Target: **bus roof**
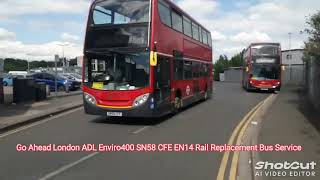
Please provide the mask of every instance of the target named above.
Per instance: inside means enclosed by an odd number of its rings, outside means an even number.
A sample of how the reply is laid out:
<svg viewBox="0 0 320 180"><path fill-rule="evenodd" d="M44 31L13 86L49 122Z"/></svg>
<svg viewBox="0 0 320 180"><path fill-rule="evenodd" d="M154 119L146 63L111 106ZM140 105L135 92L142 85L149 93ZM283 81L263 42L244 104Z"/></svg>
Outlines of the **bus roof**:
<svg viewBox="0 0 320 180"><path fill-rule="evenodd" d="M249 46L249 47L257 45L273 45L280 46L280 43L264 42L260 42L258 43L251 43Z"/></svg>

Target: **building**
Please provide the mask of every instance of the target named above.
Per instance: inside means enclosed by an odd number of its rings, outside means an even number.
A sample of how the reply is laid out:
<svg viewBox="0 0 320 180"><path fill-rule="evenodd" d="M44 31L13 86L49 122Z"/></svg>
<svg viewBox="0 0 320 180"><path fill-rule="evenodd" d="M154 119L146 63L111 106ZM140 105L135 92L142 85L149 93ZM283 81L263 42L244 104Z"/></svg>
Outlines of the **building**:
<svg viewBox="0 0 320 180"><path fill-rule="evenodd" d="M243 68L241 67L230 67L226 69L225 68L223 75L224 73L224 81L227 82L240 82L238 83L242 82L242 78Z"/></svg>
<svg viewBox="0 0 320 180"><path fill-rule="evenodd" d="M75 59L77 59L77 67L82 67L83 60L83 56L79 56Z"/></svg>
<svg viewBox="0 0 320 180"><path fill-rule="evenodd" d="M282 51L282 64L286 66L283 77L282 81L283 83L283 85L304 85L305 81L305 65L303 59L303 57L304 49L293 49L291 50L286 50Z"/></svg>
<svg viewBox="0 0 320 180"><path fill-rule="evenodd" d="M286 65L299 65L304 64L303 59L303 57L304 49L294 49L290 50L286 50L282 51L282 63Z"/></svg>

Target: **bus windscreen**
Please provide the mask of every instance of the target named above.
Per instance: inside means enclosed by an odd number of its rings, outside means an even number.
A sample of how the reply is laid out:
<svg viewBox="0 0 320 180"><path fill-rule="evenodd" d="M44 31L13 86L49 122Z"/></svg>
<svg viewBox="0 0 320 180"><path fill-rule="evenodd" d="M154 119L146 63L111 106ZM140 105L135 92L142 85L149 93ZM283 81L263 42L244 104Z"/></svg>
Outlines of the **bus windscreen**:
<svg viewBox="0 0 320 180"><path fill-rule="evenodd" d="M254 65L252 75L252 79L257 80L278 80L280 77L280 67L276 65L272 66L268 65Z"/></svg>
<svg viewBox="0 0 320 180"><path fill-rule="evenodd" d="M251 47L252 55L253 56L278 56L280 55L279 46L275 45L256 45Z"/></svg>
<svg viewBox="0 0 320 180"><path fill-rule="evenodd" d="M147 87L149 84L149 53L145 52L143 53L129 54L115 53L105 56L90 56L85 59L85 85L101 90L134 90ZM99 84L98 88L93 87L97 85L95 84Z"/></svg>

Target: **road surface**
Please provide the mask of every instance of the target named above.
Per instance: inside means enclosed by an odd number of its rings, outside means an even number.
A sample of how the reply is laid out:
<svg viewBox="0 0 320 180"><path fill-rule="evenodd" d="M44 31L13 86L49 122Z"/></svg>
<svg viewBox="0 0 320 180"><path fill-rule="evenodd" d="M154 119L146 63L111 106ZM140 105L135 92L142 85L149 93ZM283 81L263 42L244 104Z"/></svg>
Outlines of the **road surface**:
<svg viewBox="0 0 320 180"><path fill-rule="evenodd" d="M159 120L141 119L128 119L112 120L101 117L84 114L83 109L78 109L24 128L0 136L0 175L2 180L6 179L10 180L19 179L27 180L36 179L78 179L104 179L121 180L128 179L151 180L176 179L193 180L211 180L216 179L223 153L203 152L108 152L104 153L80 152L16 152L17 144L27 145L32 144L55 144L59 145L68 144L140 144L144 143L161 144L226 144L234 129L242 119L254 106L267 97L269 93L246 93L238 83L215 83L215 89L213 98L205 102L198 103L175 116L166 117Z"/></svg>

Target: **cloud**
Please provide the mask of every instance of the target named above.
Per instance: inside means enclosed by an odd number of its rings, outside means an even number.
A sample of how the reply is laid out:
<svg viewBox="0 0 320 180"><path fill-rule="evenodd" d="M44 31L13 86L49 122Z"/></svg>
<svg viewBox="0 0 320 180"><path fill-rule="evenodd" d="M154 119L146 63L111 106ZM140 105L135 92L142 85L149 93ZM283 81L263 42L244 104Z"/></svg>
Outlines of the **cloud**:
<svg viewBox="0 0 320 180"><path fill-rule="evenodd" d="M212 38L212 40L215 41L219 41L226 40L226 36L223 34L217 31L213 31L211 32Z"/></svg>
<svg viewBox="0 0 320 180"><path fill-rule="evenodd" d="M181 0L179 1L178 2L178 6L180 7L187 12L192 12L193 16L196 18L204 18L209 16L213 14L218 6L218 5L217 1L213 0Z"/></svg>
<svg viewBox="0 0 320 180"><path fill-rule="evenodd" d="M72 35L68 33L63 33L62 32L61 37L63 41L72 42L79 42L80 41L80 37L75 35Z"/></svg>
<svg viewBox="0 0 320 180"><path fill-rule="evenodd" d="M271 37L267 34L265 33L261 33L256 31L254 32L249 33L245 32L242 32L236 35L230 37L230 40L237 43L245 45L251 44L249 43L253 42L268 42L272 41Z"/></svg>
<svg viewBox="0 0 320 180"><path fill-rule="evenodd" d="M57 54L62 56L62 47L58 45L64 43L63 41L55 41L44 43L34 44L30 44L24 43L15 39L15 34L5 29L0 28L0 58L16 58L36 60L46 60L50 61L54 60L54 55ZM73 42L69 42L68 46L64 47L65 56L69 58L73 58L82 54L82 43ZM1 38L3 34L9 34L9 37L10 38ZM65 34L67 38L69 36L75 38L76 36Z"/></svg>
<svg viewBox="0 0 320 180"><path fill-rule="evenodd" d="M0 4L0 20L3 19L9 19L13 17L24 15L44 14L55 13L63 13L72 14L83 13L87 11L89 6L89 0L79 0L75 1L65 0L3 0Z"/></svg>
<svg viewBox="0 0 320 180"><path fill-rule="evenodd" d="M13 32L11 32L5 29L1 28L0 29L0 41L3 40L15 40L16 38L16 34Z"/></svg>

